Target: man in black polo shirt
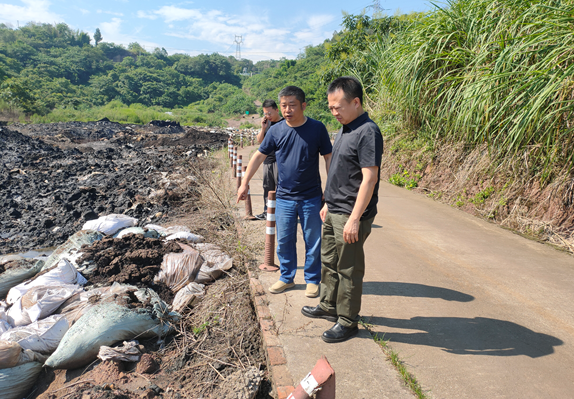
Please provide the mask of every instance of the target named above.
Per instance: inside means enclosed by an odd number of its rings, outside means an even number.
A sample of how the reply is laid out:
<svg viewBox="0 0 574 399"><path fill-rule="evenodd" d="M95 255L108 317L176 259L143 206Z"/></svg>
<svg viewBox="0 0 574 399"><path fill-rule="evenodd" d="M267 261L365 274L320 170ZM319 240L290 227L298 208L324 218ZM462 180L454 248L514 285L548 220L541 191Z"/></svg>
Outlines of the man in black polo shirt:
<svg viewBox="0 0 574 399"><path fill-rule="evenodd" d="M263 197L264 201L264 209L263 213L256 216L257 219L262 220L267 220L267 205L268 193L271 191L275 191L277 187L277 165L274 151L263 161L263 187L264 193ZM278 107L275 101L271 99L268 99L264 101L262 105L264 113L264 117L261 121L261 130L257 137L259 144L261 144L269 128L274 125L283 120L283 119L279 113Z"/></svg>
<svg viewBox="0 0 574 399"><path fill-rule="evenodd" d="M370 233L372 224L377 211L378 193L383 142L381 131L362 108L363 90L359 81L352 77L341 77L332 82L327 90L329 109L338 121L343 125L334 142L332 157L325 190L325 205L319 214L324 223L321 250L322 272L320 303L316 307L304 306L301 311L306 317L321 318L337 323L323 334L322 339L329 343L341 342L357 334L362 292L362 285L365 267L363 245Z"/></svg>

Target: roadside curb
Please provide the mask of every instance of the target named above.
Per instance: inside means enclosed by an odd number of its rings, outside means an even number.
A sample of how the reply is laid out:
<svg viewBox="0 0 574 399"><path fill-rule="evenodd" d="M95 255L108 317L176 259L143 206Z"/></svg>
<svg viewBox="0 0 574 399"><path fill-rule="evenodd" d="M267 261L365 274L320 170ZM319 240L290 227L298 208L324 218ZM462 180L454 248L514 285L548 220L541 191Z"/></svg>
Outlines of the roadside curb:
<svg viewBox="0 0 574 399"><path fill-rule="evenodd" d="M248 271L251 293L261 330L262 338L265 349L267 365L272 382L274 390L278 399L285 399L294 391L293 380L291 375L286 365L285 353L276 332L275 324L272 318L265 292L261 283L257 278L253 276L252 272Z"/></svg>

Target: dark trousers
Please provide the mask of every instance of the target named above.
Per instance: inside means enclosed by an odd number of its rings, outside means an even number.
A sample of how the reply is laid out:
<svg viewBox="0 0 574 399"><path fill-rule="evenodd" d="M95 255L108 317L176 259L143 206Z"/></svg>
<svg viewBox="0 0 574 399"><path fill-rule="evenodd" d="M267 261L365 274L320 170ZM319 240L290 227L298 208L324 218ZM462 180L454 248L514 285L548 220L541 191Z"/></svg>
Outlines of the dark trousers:
<svg viewBox="0 0 574 399"><path fill-rule="evenodd" d="M264 193L263 197L264 201L264 212L267 212L267 200L269 191L275 191L277 187L277 163L275 162L271 164L263 164L263 185Z"/></svg>
<svg viewBox="0 0 574 399"><path fill-rule="evenodd" d="M374 218L360 222L358 241L352 244L345 243L343 236L343 230L349 216L327 213L323 228L321 255L322 266L321 273L320 305L322 309L332 314L338 314L338 323L346 327L355 327L359 320L359 313L361 306L362 286L365 268L363 245L370 233Z"/></svg>

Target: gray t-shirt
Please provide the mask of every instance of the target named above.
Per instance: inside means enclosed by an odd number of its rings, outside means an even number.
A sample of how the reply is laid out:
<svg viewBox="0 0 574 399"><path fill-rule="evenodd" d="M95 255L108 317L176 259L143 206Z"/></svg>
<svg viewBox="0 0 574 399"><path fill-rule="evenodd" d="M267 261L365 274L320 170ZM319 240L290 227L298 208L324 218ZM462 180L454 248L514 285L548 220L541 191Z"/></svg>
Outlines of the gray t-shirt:
<svg viewBox="0 0 574 399"><path fill-rule="evenodd" d="M330 213L351 215L362 180L362 168L375 166L379 167L377 182L371 199L361 218L362 221L376 216L377 208L381 161L383 150L383 139L379 128L369 117L366 112L348 124L341 128L334 142L331 162L325 190L325 199Z"/></svg>

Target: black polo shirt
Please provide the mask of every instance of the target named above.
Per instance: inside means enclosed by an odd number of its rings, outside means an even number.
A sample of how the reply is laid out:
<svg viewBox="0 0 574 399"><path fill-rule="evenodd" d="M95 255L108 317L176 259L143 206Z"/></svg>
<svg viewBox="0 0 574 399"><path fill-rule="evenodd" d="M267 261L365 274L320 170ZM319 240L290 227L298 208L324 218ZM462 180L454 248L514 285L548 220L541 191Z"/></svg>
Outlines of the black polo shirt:
<svg viewBox="0 0 574 399"><path fill-rule="evenodd" d="M355 204L362 179L362 168L378 166L377 180L372 197L360 220L370 219L375 216L377 212L378 193L380 177L380 169L383 150L383 139L379 128L369 117L367 111L347 125L343 125L336 137L333 147L332 157L325 190L325 199L330 213L350 215Z"/></svg>
<svg viewBox="0 0 574 399"><path fill-rule="evenodd" d="M276 162L276 160L275 151L274 151L268 155L264 161L264 164L272 164ZM269 131L270 127L282 121L283 119L283 117L281 117L280 120L279 120L275 122L272 121L270 125L265 134Z"/></svg>

